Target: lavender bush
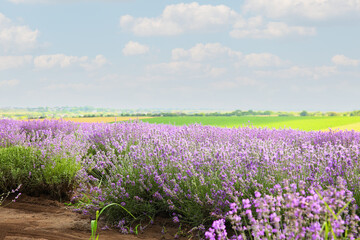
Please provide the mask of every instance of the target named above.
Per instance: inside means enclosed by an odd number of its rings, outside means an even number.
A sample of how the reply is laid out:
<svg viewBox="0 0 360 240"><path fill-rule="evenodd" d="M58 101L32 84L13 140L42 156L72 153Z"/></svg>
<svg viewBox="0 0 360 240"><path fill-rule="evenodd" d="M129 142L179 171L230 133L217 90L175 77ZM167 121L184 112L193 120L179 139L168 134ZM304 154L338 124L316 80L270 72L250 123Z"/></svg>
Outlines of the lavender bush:
<svg viewBox="0 0 360 240"><path fill-rule="evenodd" d="M307 132L291 130L258 129L249 127L228 129L197 125L186 126L156 125L138 122L130 122L111 124L82 124L58 121L26 122L3 120L0 123L0 147L5 148L22 146L31 148L40 152L43 166L35 166L39 171L39 178L55 185L60 184L65 175L67 186L78 187L74 200L78 201L84 212L94 212L112 203L120 204L140 220L151 219L157 215L167 216L177 222L196 227L202 224L209 226L214 221L215 226L208 231L207 236L222 239L230 238L224 233L226 230L239 239L246 237L261 238L268 237L274 238L291 237L290 232L295 233L294 238L304 238L321 233L317 226L328 219L334 227L337 236L358 236L358 220L356 207L360 201L359 173L360 133L352 131ZM114 207L106 209L104 213L112 224L124 229L124 220L130 224L133 220L123 209ZM351 202L335 221L315 191L316 189L336 214L348 202ZM310 217L294 218L295 214L303 216L311 212ZM319 205L319 209L315 211L311 208ZM270 209L268 213L260 214L259 211L266 211ZM304 201L307 207L301 207ZM313 230L303 230L299 228L307 228ZM241 220L241 224L233 219ZM247 216L251 211L252 217Z"/></svg>
<svg viewBox="0 0 360 240"><path fill-rule="evenodd" d="M77 174L81 167L81 158L87 149L86 142L81 139L75 129L76 125L68 122L50 121L36 122L38 121L31 122L7 120L0 120L0 192L7 192L22 183L21 192L34 195L47 194L57 198L69 198L72 191L75 186L75 179Z"/></svg>
<svg viewBox="0 0 360 240"><path fill-rule="evenodd" d="M255 198L251 199L243 199L230 204L230 210L226 215L226 219L224 218L214 221L211 228L205 234L206 238L211 240L220 239L315 239L341 238L354 239L360 236L359 225L360 219L356 213L357 205L355 204L349 205L355 201L350 191L346 189L344 180L338 176L336 187L332 186L325 190L320 190L316 192L313 187L306 191L304 182L301 182L299 188L294 184L289 184L286 179L283 183L284 188L279 184L275 185L271 190L272 194L262 196L260 192L255 192ZM229 238L225 225L227 219L231 223L233 235ZM331 229L324 229L328 227Z"/></svg>

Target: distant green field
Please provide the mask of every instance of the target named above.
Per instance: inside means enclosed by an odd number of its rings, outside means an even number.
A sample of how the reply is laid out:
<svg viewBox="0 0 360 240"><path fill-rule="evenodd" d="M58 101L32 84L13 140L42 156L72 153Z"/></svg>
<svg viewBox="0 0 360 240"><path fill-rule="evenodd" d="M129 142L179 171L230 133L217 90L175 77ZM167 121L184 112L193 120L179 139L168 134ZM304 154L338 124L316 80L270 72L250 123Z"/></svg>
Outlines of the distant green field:
<svg viewBox="0 0 360 240"><path fill-rule="evenodd" d="M221 116L217 117L195 117L185 116L183 117L159 117L140 120L145 122L162 124L183 125L187 125L197 123L204 125L208 125L222 127L233 127L252 126L257 127L278 128L289 128L309 131L312 130L328 130L329 128L334 129L360 130L360 117L344 117L340 116L328 117L279 117L275 116L267 117L260 116L250 117L246 116L240 117L225 117Z"/></svg>

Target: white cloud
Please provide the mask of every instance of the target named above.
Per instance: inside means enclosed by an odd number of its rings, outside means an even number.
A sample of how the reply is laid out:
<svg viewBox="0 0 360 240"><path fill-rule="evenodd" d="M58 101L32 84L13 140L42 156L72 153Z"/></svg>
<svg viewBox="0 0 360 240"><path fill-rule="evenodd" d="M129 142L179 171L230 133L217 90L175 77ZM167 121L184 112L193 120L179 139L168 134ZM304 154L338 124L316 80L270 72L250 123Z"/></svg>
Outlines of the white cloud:
<svg viewBox="0 0 360 240"><path fill-rule="evenodd" d="M124 29L132 31L136 35L140 36L161 35L177 35L183 33L183 29L176 23L159 18L154 19L148 18L138 18L136 19L129 15L121 16L120 22L120 26Z"/></svg>
<svg viewBox="0 0 360 240"><path fill-rule="evenodd" d="M146 70L153 73L168 74L173 75L171 74L188 73L201 70L203 68L203 64L199 63L195 63L184 61L176 61L172 62L155 64L147 65Z"/></svg>
<svg viewBox="0 0 360 240"><path fill-rule="evenodd" d="M247 21L243 20L239 21L234 24L234 29L230 32L230 36L234 38L268 38L266 39L274 38L278 38L292 35L309 36L316 34L316 29L313 27L294 26L290 26L283 22L272 22L264 23L262 17L259 16L248 19Z"/></svg>
<svg viewBox="0 0 360 240"><path fill-rule="evenodd" d="M241 86L259 86L261 85L260 82L254 79L247 77L237 77L235 80L236 83Z"/></svg>
<svg viewBox="0 0 360 240"><path fill-rule="evenodd" d="M39 32L38 30L32 30L27 26L14 24L11 20L7 18L0 12L0 44L5 52L12 51L22 51L34 48L36 45Z"/></svg>
<svg viewBox="0 0 360 240"><path fill-rule="evenodd" d="M145 45L143 45L137 42L129 41L125 46L122 51L125 56L136 55L141 55L147 53L149 51L149 47Z"/></svg>
<svg viewBox="0 0 360 240"><path fill-rule="evenodd" d="M71 56L67 56L63 54L56 54L54 55L43 55L35 57L34 62L35 67L38 68L48 68L59 67L63 68L68 67L76 63L88 61L88 57L84 56L83 57Z"/></svg>
<svg viewBox="0 0 360 240"><path fill-rule="evenodd" d="M247 19L242 17L239 13L224 5L200 5L197 2L185 4L185 3L170 5L167 6L159 17L151 18L136 18L130 15L125 15L120 18L120 26L125 30L132 31L135 35L142 36L167 35L178 35L186 32L205 31L220 31L224 29L234 28L230 33L230 36L236 38L277 38L292 35L310 36L316 34L316 30L314 27L296 26L290 26L284 22L264 21L261 16L252 17Z"/></svg>
<svg viewBox="0 0 360 240"><path fill-rule="evenodd" d="M67 83L65 84L52 84L47 86L42 89L47 90L78 90L80 91L92 89L97 89L95 88L99 87L92 84L76 83Z"/></svg>
<svg viewBox="0 0 360 240"><path fill-rule="evenodd" d="M182 48L177 48L172 50L172 59L176 61L177 60L188 59L194 61L202 61L212 59L216 59L222 56L225 57L239 57L242 55L241 52L235 51L218 43L210 43L204 44L201 43L197 44L188 50L186 50Z"/></svg>
<svg viewBox="0 0 360 240"><path fill-rule="evenodd" d="M216 89L232 89L238 87L238 84L236 82L232 81L224 80L226 81L213 82L209 85L212 87Z"/></svg>
<svg viewBox="0 0 360 240"><path fill-rule="evenodd" d="M5 15L4 16L1 12L0 15L0 26L9 25L12 23L10 19L6 18Z"/></svg>
<svg viewBox="0 0 360 240"><path fill-rule="evenodd" d="M170 35L177 35L192 31L211 31L222 30L228 28L234 28L230 33L230 37L239 38L277 38L292 35L311 36L316 34L316 30L314 27L296 26L291 26L283 22L274 22L276 21L265 22L261 16L252 17L247 19L242 17L241 15L225 5L200 5L195 2L186 4L182 3L167 6L159 17L151 18L136 18L129 15L125 15L120 18L120 26L124 29L132 32L136 35L141 36Z"/></svg>
<svg viewBox="0 0 360 240"><path fill-rule="evenodd" d="M208 77L215 78L220 76L227 72L227 68L222 68L214 67L210 65L197 62L185 61L175 61L171 62L168 62L156 64L148 65L145 70L151 75L162 76L172 76L170 77L177 76L175 77L185 76L193 78L202 77ZM165 80L167 78L162 78Z"/></svg>
<svg viewBox="0 0 360 240"><path fill-rule="evenodd" d="M211 68L208 72L208 74L210 77L214 77L215 78L220 76L226 73L227 71L227 69L225 68L220 68L215 67Z"/></svg>
<svg viewBox="0 0 360 240"><path fill-rule="evenodd" d="M88 71L92 71L100 68L107 64L109 64L109 62L104 56L100 54L101 55L97 55L91 62L86 62L81 64L81 65L84 69Z"/></svg>
<svg viewBox="0 0 360 240"><path fill-rule="evenodd" d="M11 79L13 80L4 80L0 81L0 88L7 87L13 87L19 84L19 80L15 79Z"/></svg>
<svg viewBox="0 0 360 240"><path fill-rule="evenodd" d="M356 59L352 59L347 57L343 55L336 55L334 56L333 56L331 60L332 60L333 63L337 65L350 66L358 66L360 61Z"/></svg>
<svg viewBox="0 0 360 240"><path fill-rule="evenodd" d="M278 78L289 79L296 78L294 79L304 78L308 78L316 80L324 77L328 77L337 74L338 72L337 68L333 66L328 66L310 67L306 67L292 66L291 68L285 69L273 71L274 70L264 71L258 71L254 72L259 76L264 77L273 77Z"/></svg>
<svg viewBox="0 0 360 240"><path fill-rule="evenodd" d="M346 16L350 14L358 15L360 12L360 1L356 0L246 0L243 8L245 12L253 12L259 13L271 18L291 17L295 16L315 20L321 20L341 16Z"/></svg>
<svg viewBox="0 0 360 240"><path fill-rule="evenodd" d="M142 36L159 35L177 35L189 31L208 30L213 31L213 29L228 25L233 22L240 16L228 7L224 5L219 5L215 6L209 5L200 5L195 2L191 3L183 3L166 6L161 15L161 16L154 18L135 18L129 15L122 16L120 19L120 25L123 29L131 31L136 35Z"/></svg>
<svg viewBox="0 0 360 240"><path fill-rule="evenodd" d="M176 48L172 50L172 60L177 61L183 61L204 62L213 60L217 60L218 63L223 61L231 63L235 61L235 66L238 67L242 66L257 67L280 66L285 66L288 62L283 60L279 57L275 55L268 53L253 53L245 55L239 51L234 50L219 43L210 43L204 44L200 43L187 50L182 48Z"/></svg>
<svg viewBox="0 0 360 240"><path fill-rule="evenodd" d="M96 81L101 82L113 82L117 80L117 78L118 80L120 76L117 74L106 74L106 75L100 78L96 79Z"/></svg>
<svg viewBox="0 0 360 240"><path fill-rule="evenodd" d="M8 0L9 2L17 4L24 3L50 3L55 1L53 0L54 1L47 0Z"/></svg>
<svg viewBox="0 0 360 240"><path fill-rule="evenodd" d="M279 57L273 54L267 53L253 53L245 55L239 51L234 50L219 43L199 43L188 49L178 48L172 49L171 61L157 64L151 64L146 67L146 71L149 76L154 76L161 77L161 79L167 80L176 76L177 79L186 78L206 79L209 78L220 79L220 77L229 72L229 67L236 67L231 69L236 72L238 68L243 66L252 67L267 67L272 66L279 67L289 65L288 61L283 60ZM254 86L259 83L251 78L243 77L232 80L224 80L220 82L216 82L212 86L224 84L224 86Z"/></svg>
<svg viewBox="0 0 360 240"><path fill-rule="evenodd" d="M108 60L102 55L97 55L94 59L90 60L88 56L69 56L62 54L55 54L53 55L41 55L34 58L34 66L39 69L48 69L56 67L65 68L75 66L80 66L84 68L85 70L90 71L95 70L102 67L103 66L108 63Z"/></svg>
<svg viewBox="0 0 360 240"><path fill-rule="evenodd" d="M24 55L26 56L0 56L0 71L3 70L20 67L26 64L30 64L32 60L32 56L28 55Z"/></svg>
<svg viewBox="0 0 360 240"><path fill-rule="evenodd" d="M286 65L289 62L283 60L279 57L275 55L268 53L254 53L246 55L239 62L235 64L238 67L242 66L257 67L264 67L275 66L277 67Z"/></svg>
<svg viewBox="0 0 360 240"><path fill-rule="evenodd" d="M250 86L262 87L263 85L258 81L254 79L247 77L238 77L233 80L225 80L214 82L210 84L213 88L218 89L231 89L241 87L252 87Z"/></svg>

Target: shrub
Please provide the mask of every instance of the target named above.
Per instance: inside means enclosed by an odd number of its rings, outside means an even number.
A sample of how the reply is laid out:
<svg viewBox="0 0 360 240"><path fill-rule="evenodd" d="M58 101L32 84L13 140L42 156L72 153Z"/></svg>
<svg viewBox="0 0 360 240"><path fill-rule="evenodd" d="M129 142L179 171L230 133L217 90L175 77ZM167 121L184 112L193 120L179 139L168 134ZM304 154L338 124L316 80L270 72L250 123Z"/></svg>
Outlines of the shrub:
<svg viewBox="0 0 360 240"><path fill-rule="evenodd" d="M40 151L37 151L30 147L16 146L12 146L5 148L0 148L0 191L5 192L9 191L15 188L20 184L22 184L22 190L30 191L30 189L36 185L35 183L39 177L35 167L40 165L39 159L41 155Z"/></svg>
<svg viewBox="0 0 360 240"><path fill-rule="evenodd" d="M47 194L53 197L63 199L68 199L75 183L75 177L81 166L76 162L75 158L58 156L53 156L49 158L44 157L40 150L31 147L17 146L13 146L5 148L0 148L0 191L3 192L11 191L21 184L21 192L31 195Z"/></svg>

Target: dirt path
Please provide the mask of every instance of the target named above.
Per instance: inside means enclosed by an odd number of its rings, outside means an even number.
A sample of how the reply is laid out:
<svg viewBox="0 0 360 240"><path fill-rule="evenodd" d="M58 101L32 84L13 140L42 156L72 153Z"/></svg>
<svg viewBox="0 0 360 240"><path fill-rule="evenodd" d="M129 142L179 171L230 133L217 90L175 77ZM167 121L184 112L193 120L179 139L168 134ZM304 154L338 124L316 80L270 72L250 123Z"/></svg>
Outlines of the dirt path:
<svg viewBox="0 0 360 240"><path fill-rule="evenodd" d="M90 219L68 209L61 203L43 198L37 198L26 196L22 196L16 203L12 203L4 207L0 207L0 240L76 240L88 240L90 237ZM166 234L161 234L162 224L154 224L144 231L146 232L137 236L133 235L124 235L114 230L100 231L100 236L99 240L136 240L143 239L148 240L169 239L173 239L176 232L176 228L167 227L168 231Z"/></svg>

